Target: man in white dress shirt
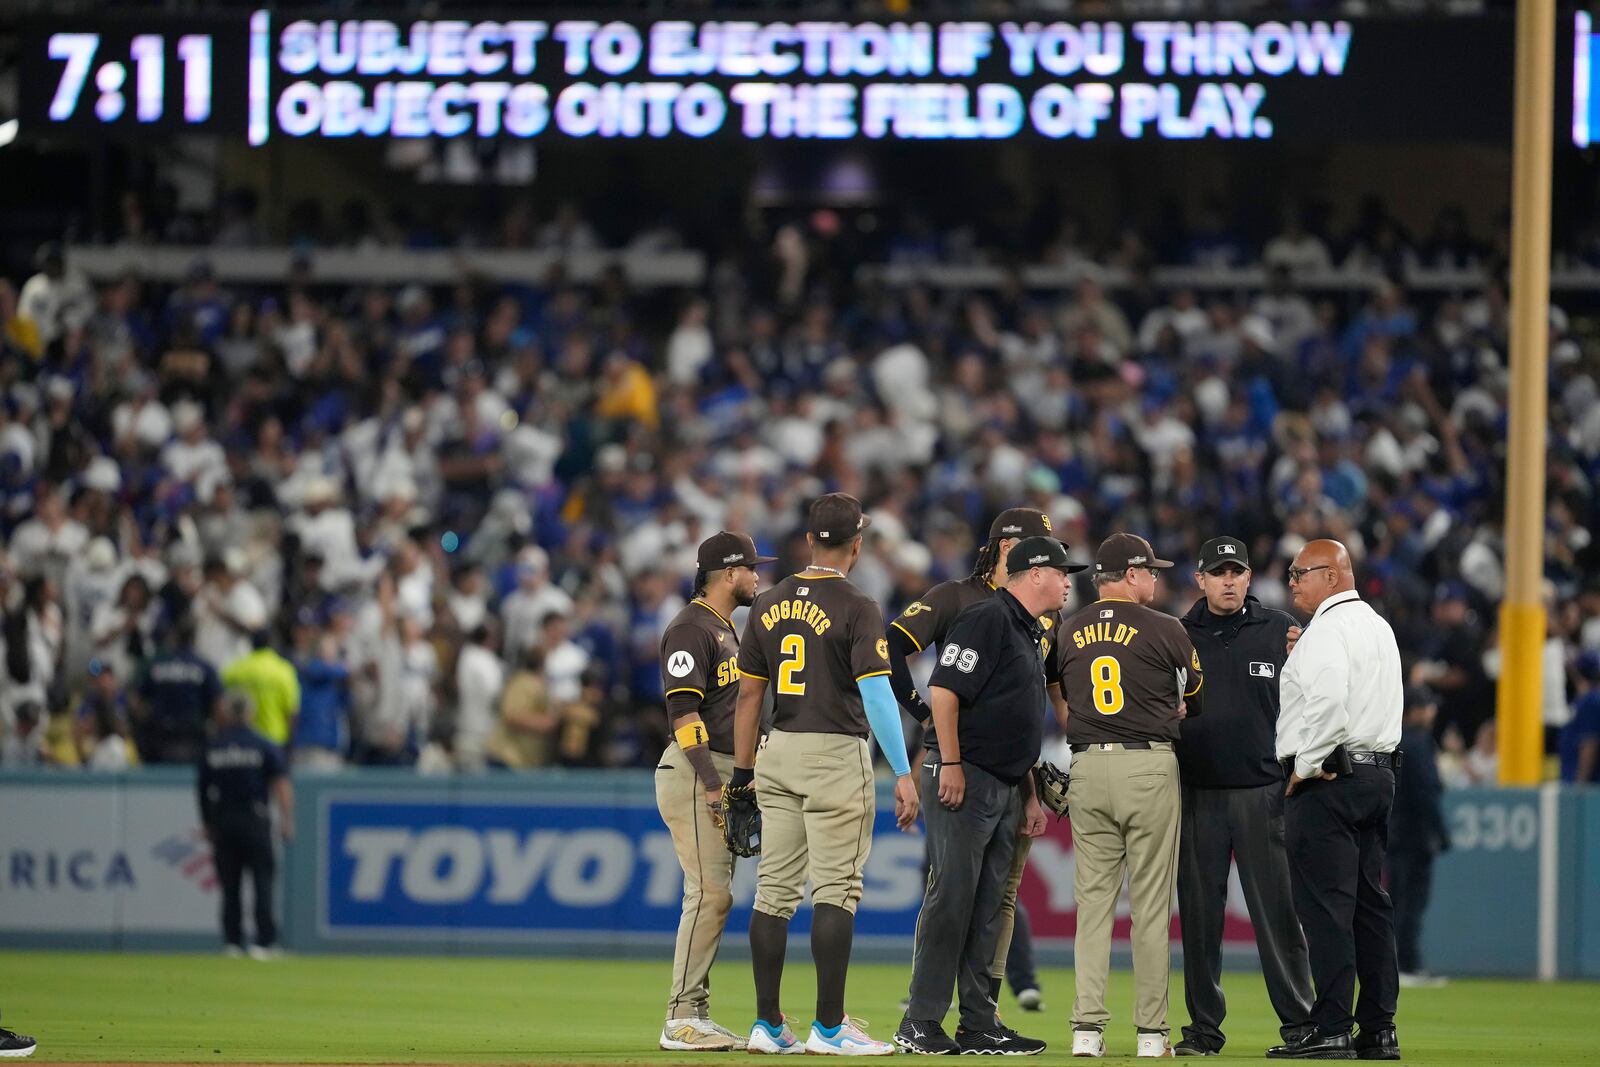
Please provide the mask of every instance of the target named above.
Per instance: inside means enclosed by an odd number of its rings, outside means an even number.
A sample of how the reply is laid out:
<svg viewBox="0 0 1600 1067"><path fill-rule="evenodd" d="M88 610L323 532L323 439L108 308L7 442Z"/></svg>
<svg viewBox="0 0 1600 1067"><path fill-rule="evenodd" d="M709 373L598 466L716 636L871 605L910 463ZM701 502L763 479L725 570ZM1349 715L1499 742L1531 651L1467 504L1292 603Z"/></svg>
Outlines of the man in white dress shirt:
<svg viewBox="0 0 1600 1067"><path fill-rule="evenodd" d="M1393 1021L1399 986L1392 902L1381 885L1403 712L1403 686L1399 652L1391 626L1357 595L1349 553L1339 541L1318 540L1304 546L1288 572L1295 608L1312 616L1283 668L1275 751L1286 770L1285 830L1296 906L1307 939L1316 998L1311 1016L1316 1027L1300 1040L1269 1049L1268 1058L1400 1059ZM1360 1024L1360 1035L1351 1040L1352 1020Z"/></svg>

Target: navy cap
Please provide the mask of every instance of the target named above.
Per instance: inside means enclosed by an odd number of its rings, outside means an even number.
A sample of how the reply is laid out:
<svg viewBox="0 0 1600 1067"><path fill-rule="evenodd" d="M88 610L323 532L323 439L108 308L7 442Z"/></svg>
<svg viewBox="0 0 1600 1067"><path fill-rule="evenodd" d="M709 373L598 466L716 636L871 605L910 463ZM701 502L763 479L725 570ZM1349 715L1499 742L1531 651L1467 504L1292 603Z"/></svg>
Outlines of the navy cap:
<svg viewBox="0 0 1600 1067"><path fill-rule="evenodd" d="M1088 569L1088 564L1073 564L1068 556L1066 546L1055 538L1044 536L1030 536L1019 541L1006 556L1006 567L1008 575L1015 576L1023 573L1033 567L1048 567L1068 573L1077 573Z"/></svg>

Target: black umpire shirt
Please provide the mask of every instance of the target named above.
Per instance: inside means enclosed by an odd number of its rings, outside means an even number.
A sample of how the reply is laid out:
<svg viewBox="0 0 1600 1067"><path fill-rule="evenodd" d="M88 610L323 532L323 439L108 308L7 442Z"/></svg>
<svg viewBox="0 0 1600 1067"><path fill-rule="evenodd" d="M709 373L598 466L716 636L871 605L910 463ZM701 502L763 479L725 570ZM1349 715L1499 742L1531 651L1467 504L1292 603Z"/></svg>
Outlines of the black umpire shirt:
<svg viewBox="0 0 1600 1067"><path fill-rule="evenodd" d="M1044 628L1007 589L964 609L951 628L929 683L953 692L959 699L958 734L963 762L974 764L1008 784L1016 785L1040 757L1047 704L1044 667L1040 644Z"/></svg>
<svg viewBox="0 0 1600 1067"><path fill-rule="evenodd" d="M1254 596L1247 596L1240 611L1226 617L1213 614L1203 596L1181 620L1205 668L1207 694L1204 716L1183 720L1177 752L1184 784L1204 788L1247 788L1279 782L1284 776L1275 756L1276 723L1279 711L1279 680L1286 657L1287 630L1296 622L1285 612L1263 606Z"/></svg>

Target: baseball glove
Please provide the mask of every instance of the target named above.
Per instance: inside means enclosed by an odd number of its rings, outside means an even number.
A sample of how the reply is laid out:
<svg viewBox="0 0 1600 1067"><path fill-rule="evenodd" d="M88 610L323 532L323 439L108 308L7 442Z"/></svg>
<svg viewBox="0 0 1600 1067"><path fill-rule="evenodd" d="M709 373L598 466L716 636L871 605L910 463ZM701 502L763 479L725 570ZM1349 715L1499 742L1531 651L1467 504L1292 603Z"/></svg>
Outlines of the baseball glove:
<svg viewBox="0 0 1600 1067"><path fill-rule="evenodd" d="M723 833L725 843L730 852L739 857L752 857L760 854L761 816L753 786L724 785L722 799L723 815L725 822Z"/></svg>
<svg viewBox="0 0 1600 1067"><path fill-rule="evenodd" d="M1070 775L1048 761L1043 761L1033 769L1036 794L1042 806L1059 816L1068 815L1068 790Z"/></svg>

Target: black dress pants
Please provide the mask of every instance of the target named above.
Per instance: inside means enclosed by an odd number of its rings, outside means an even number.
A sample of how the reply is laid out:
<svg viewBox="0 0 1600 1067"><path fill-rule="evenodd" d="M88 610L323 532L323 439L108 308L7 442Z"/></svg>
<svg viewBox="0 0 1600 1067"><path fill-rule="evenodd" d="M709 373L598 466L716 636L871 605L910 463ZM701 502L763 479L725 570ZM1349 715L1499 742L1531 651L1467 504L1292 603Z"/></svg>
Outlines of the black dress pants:
<svg viewBox="0 0 1600 1067"><path fill-rule="evenodd" d="M252 878L256 940L260 946L269 947L275 945L277 932L273 916L273 894L275 862L269 821L253 814L248 816L218 817L214 827L213 856L222 894L222 923L224 940L228 944L243 947L242 908L242 886L244 873L248 870Z"/></svg>
<svg viewBox="0 0 1600 1067"><path fill-rule="evenodd" d="M1395 921L1399 968L1402 973L1416 973L1424 970L1420 944L1423 920L1431 893L1435 853L1426 847L1391 851L1389 858L1389 890L1395 906Z"/></svg>
<svg viewBox="0 0 1600 1067"><path fill-rule="evenodd" d="M1292 1041L1309 1027L1313 996L1306 941L1293 905L1289 862L1285 848L1283 782L1253 787L1209 789L1184 786L1177 887L1184 954L1185 1001L1191 1023L1183 1028L1184 1039L1219 1052L1226 1042L1222 1029L1227 1007L1222 986L1222 952L1230 861L1236 860L1246 904L1254 929L1263 975L1284 1041Z"/></svg>
<svg viewBox="0 0 1600 1067"><path fill-rule="evenodd" d="M1389 818L1396 788L1392 769L1356 763L1352 774L1329 781L1317 779L1302 782L1285 803L1286 842L1291 863L1295 904L1307 940L1315 994L1312 1019L1324 1034L1348 1033L1353 1019L1366 1032L1392 1025L1399 991L1393 903L1382 886Z"/></svg>

